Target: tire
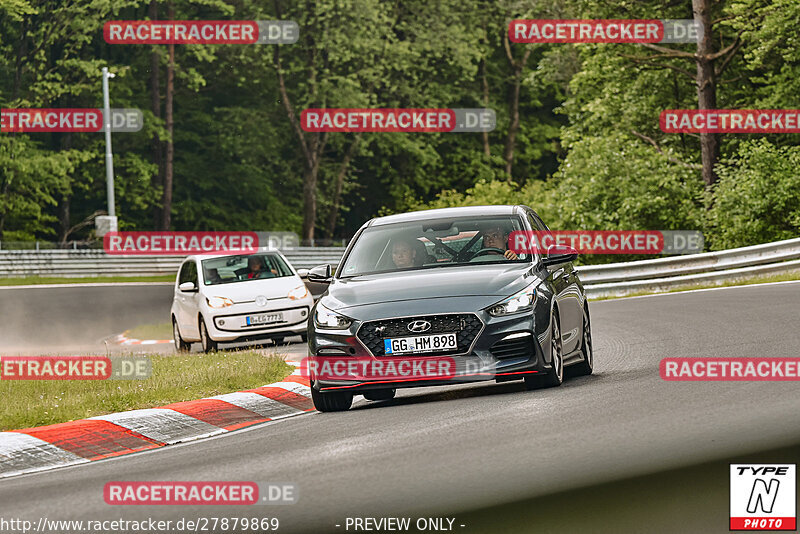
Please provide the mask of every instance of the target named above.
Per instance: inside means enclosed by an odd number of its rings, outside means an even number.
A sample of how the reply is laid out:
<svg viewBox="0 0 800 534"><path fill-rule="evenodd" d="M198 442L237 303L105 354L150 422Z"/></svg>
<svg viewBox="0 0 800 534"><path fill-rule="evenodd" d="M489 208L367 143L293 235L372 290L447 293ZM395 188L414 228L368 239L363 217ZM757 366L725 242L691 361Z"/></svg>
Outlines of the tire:
<svg viewBox="0 0 800 534"><path fill-rule="evenodd" d="M366 391L362 395L368 400L375 401L379 401L390 400L394 398L396 393L396 388L391 388L389 389L382 389Z"/></svg>
<svg viewBox="0 0 800 534"><path fill-rule="evenodd" d="M207 353L218 350L218 343L210 338L204 319L201 316L199 320L199 325L201 341L202 350Z"/></svg>
<svg viewBox="0 0 800 534"><path fill-rule="evenodd" d="M273 341L277 347L284 344L284 337L275 337L277 338L273 338Z"/></svg>
<svg viewBox="0 0 800 534"><path fill-rule="evenodd" d="M551 320L551 367L541 376L529 376L525 377L526 388L530 390L544 388L560 386L563 382L564 375L563 356L563 348L560 327L557 312L554 310Z"/></svg>
<svg viewBox="0 0 800 534"><path fill-rule="evenodd" d="M348 410L352 406L353 394L350 392L330 392L324 393L319 391L313 387L311 387L312 400L316 409L321 412L335 412Z"/></svg>
<svg viewBox="0 0 800 534"><path fill-rule="evenodd" d="M593 371L593 364L594 362L590 320L588 312L588 308L584 309L583 326L583 334L581 352L583 359L580 363L572 365L568 368L570 376L582 376L591 375Z"/></svg>
<svg viewBox="0 0 800 534"><path fill-rule="evenodd" d="M189 352L191 347L191 343L184 341L180 334L179 328L176 321L173 316L172 324L173 326L173 339L175 348L177 352L182 353Z"/></svg>
<svg viewBox="0 0 800 534"><path fill-rule="evenodd" d="M305 334L301 334L301 339L303 343L307 343L308 341L308 335L304 333Z"/></svg>

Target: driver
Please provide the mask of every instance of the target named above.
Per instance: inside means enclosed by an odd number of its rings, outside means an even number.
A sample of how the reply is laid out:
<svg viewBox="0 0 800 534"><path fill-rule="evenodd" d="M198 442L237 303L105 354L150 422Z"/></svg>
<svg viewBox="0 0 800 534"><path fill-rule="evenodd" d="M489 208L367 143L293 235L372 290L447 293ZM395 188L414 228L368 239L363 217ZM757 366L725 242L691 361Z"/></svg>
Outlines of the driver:
<svg viewBox="0 0 800 534"><path fill-rule="evenodd" d="M519 259L518 255L514 252L507 249L509 232L497 224L491 224L483 229L483 248L493 248L501 250L503 256L508 259L513 260ZM490 254L500 255L501 252L495 251L491 251Z"/></svg>
<svg viewBox="0 0 800 534"><path fill-rule="evenodd" d="M259 278L266 274L266 266L263 259L259 257L255 256L248 257L248 266L247 279L254 279Z"/></svg>

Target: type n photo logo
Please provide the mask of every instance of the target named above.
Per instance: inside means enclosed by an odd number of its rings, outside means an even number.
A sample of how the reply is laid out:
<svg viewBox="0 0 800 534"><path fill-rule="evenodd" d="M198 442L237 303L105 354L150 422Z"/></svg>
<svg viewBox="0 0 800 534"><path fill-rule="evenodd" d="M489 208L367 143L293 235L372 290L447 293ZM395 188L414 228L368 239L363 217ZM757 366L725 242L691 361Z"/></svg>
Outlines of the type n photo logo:
<svg viewBox="0 0 800 534"><path fill-rule="evenodd" d="M779 531L792 531L796 529L796 464L730 464L730 530Z"/></svg>

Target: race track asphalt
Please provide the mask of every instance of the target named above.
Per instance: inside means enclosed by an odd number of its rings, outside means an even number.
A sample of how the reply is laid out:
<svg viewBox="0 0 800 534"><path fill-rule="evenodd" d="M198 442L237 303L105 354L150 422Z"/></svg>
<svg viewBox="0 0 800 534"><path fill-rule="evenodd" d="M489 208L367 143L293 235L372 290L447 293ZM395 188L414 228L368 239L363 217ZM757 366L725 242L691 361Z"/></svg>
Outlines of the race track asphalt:
<svg viewBox="0 0 800 534"><path fill-rule="evenodd" d="M665 357L735 356L797 357L800 346L800 283L775 285L751 286L590 303L597 362L594 376L570 379L560 388L527 392L519 382L405 390L393 401L377 403L360 400L348 413L313 413L214 438L103 461L0 481L1 516L30 519L172 519L206 517L279 517L282 532L345 532L346 517L454 516L456 532L476 532L461 519L469 511L676 469L800 444L800 390L795 382L665 382L659 378L659 361ZM295 505L238 507L110 506L103 501L104 483L123 480L237 480L296 483L300 501ZM517 511L530 516L531 531L548 510L531 508ZM709 511L720 531L727 532L726 509ZM679 489L684 497L703 490L689 481ZM728 473L719 473L718 487L727 488ZM684 532L699 531L690 522Z"/></svg>

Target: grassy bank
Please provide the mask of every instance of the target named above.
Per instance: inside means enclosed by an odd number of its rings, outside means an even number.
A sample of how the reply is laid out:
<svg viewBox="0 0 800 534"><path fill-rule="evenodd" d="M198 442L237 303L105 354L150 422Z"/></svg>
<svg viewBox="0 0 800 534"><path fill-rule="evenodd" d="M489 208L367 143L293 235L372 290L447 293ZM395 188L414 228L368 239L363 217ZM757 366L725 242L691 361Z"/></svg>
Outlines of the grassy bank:
<svg viewBox="0 0 800 534"><path fill-rule="evenodd" d="M150 355L152 374L150 378L141 380L84 380L14 381L0 380L0 430L10 430L51 424L122 411L162 406L170 403L197 399L257 387L281 380L294 370L280 356L268 355L252 351L222 352L194 353L183 355Z"/></svg>
<svg viewBox="0 0 800 534"><path fill-rule="evenodd" d="M139 325L124 332L124 334L127 338L145 340L165 340L172 339L172 325L168 322L156 324Z"/></svg>

